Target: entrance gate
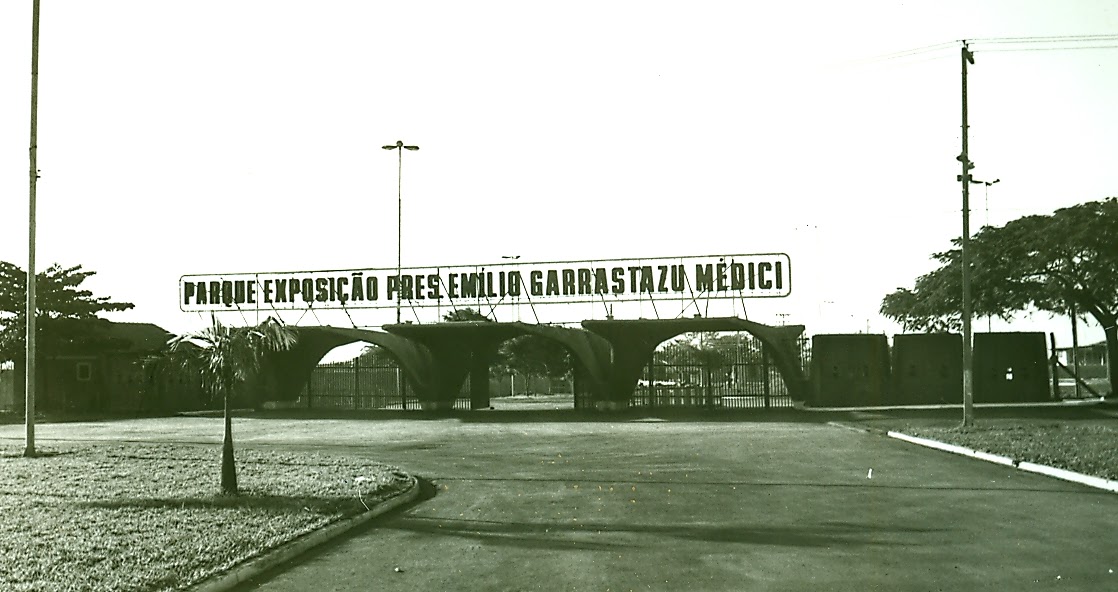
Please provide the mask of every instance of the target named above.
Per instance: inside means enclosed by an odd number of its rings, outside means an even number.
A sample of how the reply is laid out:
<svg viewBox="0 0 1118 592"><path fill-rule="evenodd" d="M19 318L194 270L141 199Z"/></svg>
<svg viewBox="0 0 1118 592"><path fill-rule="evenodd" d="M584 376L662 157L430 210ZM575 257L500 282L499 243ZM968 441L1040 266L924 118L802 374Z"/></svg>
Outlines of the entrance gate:
<svg viewBox="0 0 1118 592"><path fill-rule="evenodd" d="M731 317L623 321L583 321L583 329L526 325L520 323L450 322L428 325L389 325L385 332L329 327L300 327L300 339L294 348L265 356L261 386L277 401L300 401L300 391L306 390L302 403L311 407L315 396L325 396L311 379L317 363L330 349L347 343L366 342L380 346L399 367L401 385L394 394L385 387L384 371L363 372L359 364L326 372L343 375L341 391L331 387L332 408L367 409L393 408L396 399L401 409L414 407L408 391L414 391L419 407L433 411L463 408L459 402L465 390L469 395L469 409L491 408L491 365L500 342L520 335L534 334L558 341L569 351L573 371L575 407L615 410L629 407L643 375L650 389L657 384L655 354L659 344L682 335L717 332L748 333L764 346L757 346L751 338L736 337L730 353L713 354L702 347L697 363L684 357L669 361L688 377L681 384L691 389L684 393L668 394L667 404L686 399L689 406L700 396L701 406L746 407L774 405L773 397L786 393L795 401L805 401L807 392L803 356L798 345L803 325L773 327ZM776 388L770 367L778 370L785 389ZM374 386L370 395L363 394L362 379ZM656 405L663 395L648 395L648 405ZM653 371L646 368L653 360Z"/></svg>
<svg viewBox="0 0 1118 592"><path fill-rule="evenodd" d="M762 409L793 407L793 401L781 375L761 341L746 333L715 334L691 336L667 342L656 350L651 364L647 365L630 400L630 406L644 408L689 408ZM808 359L808 341L802 338L798 340L801 365Z"/></svg>

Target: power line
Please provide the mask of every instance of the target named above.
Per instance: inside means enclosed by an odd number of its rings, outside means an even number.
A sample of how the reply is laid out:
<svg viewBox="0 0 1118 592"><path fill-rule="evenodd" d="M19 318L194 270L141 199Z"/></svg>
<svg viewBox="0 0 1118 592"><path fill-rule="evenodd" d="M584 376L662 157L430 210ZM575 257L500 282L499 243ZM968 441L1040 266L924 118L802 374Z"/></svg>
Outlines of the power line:
<svg viewBox="0 0 1118 592"><path fill-rule="evenodd" d="M967 39L968 43L992 43L999 44L1012 43L1016 44L1025 43L1044 43L1079 42L1118 41L1118 34L1097 34L1095 35L1042 36L1014 37L986 38Z"/></svg>
<svg viewBox="0 0 1118 592"><path fill-rule="evenodd" d="M878 55L865 58L851 60L845 65L866 65L913 57L928 53L938 52L951 49L957 46L957 42L952 41L905 50Z"/></svg>
<svg viewBox="0 0 1118 592"><path fill-rule="evenodd" d="M880 61L892 59L897 59L914 55L947 49L957 47L957 42L952 41L905 50L900 51L868 58L866 60Z"/></svg>
<svg viewBox="0 0 1118 592"><path fill-rule="evenodd" d="M1004 49L976 49L975 52L988 53L1014 52L1052 51L1077 51L1103 49L1118 49L1118 45L1106 45L1102 46L1061 47L1038 47L1026 48Z"/></svg>
<svg viewBox="0 0 1118 592"><path fill-rule="evenodd" d="M1043 36L1019 37L987 38L969 40L980 47L975 50L986 53L991 52L1061 51L1075 51L1118 48L1118 34L1099 34L1095 35ZM981 47L987 45L995 46L988 48ZM1019 46L1017 47L997 47L999 46Z"/></svg>
<svg viewBox="0 0 1118 592"><path fill-rule="evenodd" d="M846 65L867 65L904 59L936 52L940 52L958 47L963 43L978 45L1016 45L1073 44L1090 44L1078 46L1045 47L991 48L971 51L996 52L1042 51L1106 49L1118 49L1118 34L1091 34L1089 35L996 37L958 40L929 45L852 60ZM934 57L919 61L930 61L938 58ZM1106 45L1096 45L1101 43L1110 43Z"/></svg>

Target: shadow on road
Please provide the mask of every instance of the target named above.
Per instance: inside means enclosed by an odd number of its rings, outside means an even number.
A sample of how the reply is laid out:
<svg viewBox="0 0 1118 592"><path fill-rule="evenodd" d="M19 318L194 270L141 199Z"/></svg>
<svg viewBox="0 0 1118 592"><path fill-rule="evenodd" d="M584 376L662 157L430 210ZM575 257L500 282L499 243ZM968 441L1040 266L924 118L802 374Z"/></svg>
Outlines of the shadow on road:
<svg viewBox="0 0 1118 592"><path fill-rule="evenodd" d="M404 515L383 524L379 528L443 537L462 537L494 545L504 545L535 549L613 550L645 546L638 542L623 540L629 535L638 540L646 540L639 534L709 543L735 543L755 545L798 547L866 546L881 545L895 546L908 544L892 536L942 532L942 529L894 528L885 533L880 524L826 523L807 526L776 527L747 524L728 524L710 525L676 524L660 525L594 522L520 522L408 516ZM607 539L594 539L602 535L612 535Z"/></svg>

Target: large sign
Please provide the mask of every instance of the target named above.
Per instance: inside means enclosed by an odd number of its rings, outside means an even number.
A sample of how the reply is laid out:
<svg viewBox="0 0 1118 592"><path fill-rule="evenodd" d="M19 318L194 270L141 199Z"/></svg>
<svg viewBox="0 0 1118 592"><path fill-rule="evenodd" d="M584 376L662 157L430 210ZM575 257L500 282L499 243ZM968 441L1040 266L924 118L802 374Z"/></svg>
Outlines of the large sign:
<svg viewBox="0 0 1118 592"><path fill-rule="evenodd" d="M320 271L183 275L179 282L179 306L185 312L233 310L268 310L386 308L406 303L408 307L427 307L518 302L535 304L550 303L620 302L650 300L684 301L732 298L768 298L789 296L791 289L791 262L785 253L526 263L516 262L471 266L407 267L397 275L395 268L380 268Z"/></svg>

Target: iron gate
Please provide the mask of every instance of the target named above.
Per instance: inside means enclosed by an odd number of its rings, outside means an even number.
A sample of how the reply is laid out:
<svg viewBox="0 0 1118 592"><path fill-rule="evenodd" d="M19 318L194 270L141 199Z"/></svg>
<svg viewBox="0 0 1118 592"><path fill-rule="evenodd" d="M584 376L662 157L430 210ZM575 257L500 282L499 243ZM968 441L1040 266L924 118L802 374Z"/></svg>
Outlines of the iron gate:
<svg viewBox="0 0 1118 592"><path fill-rule="evenodd" d="M684 335L661 345L654 354L651 363L647 365L630 401L630 406L648 408L665 407L746 409L789 408L794 405L782 377L760 341L746 333L708 333ZM807 340L802 338L798 341L801 369L807 368L810 354Z"/></svg>

